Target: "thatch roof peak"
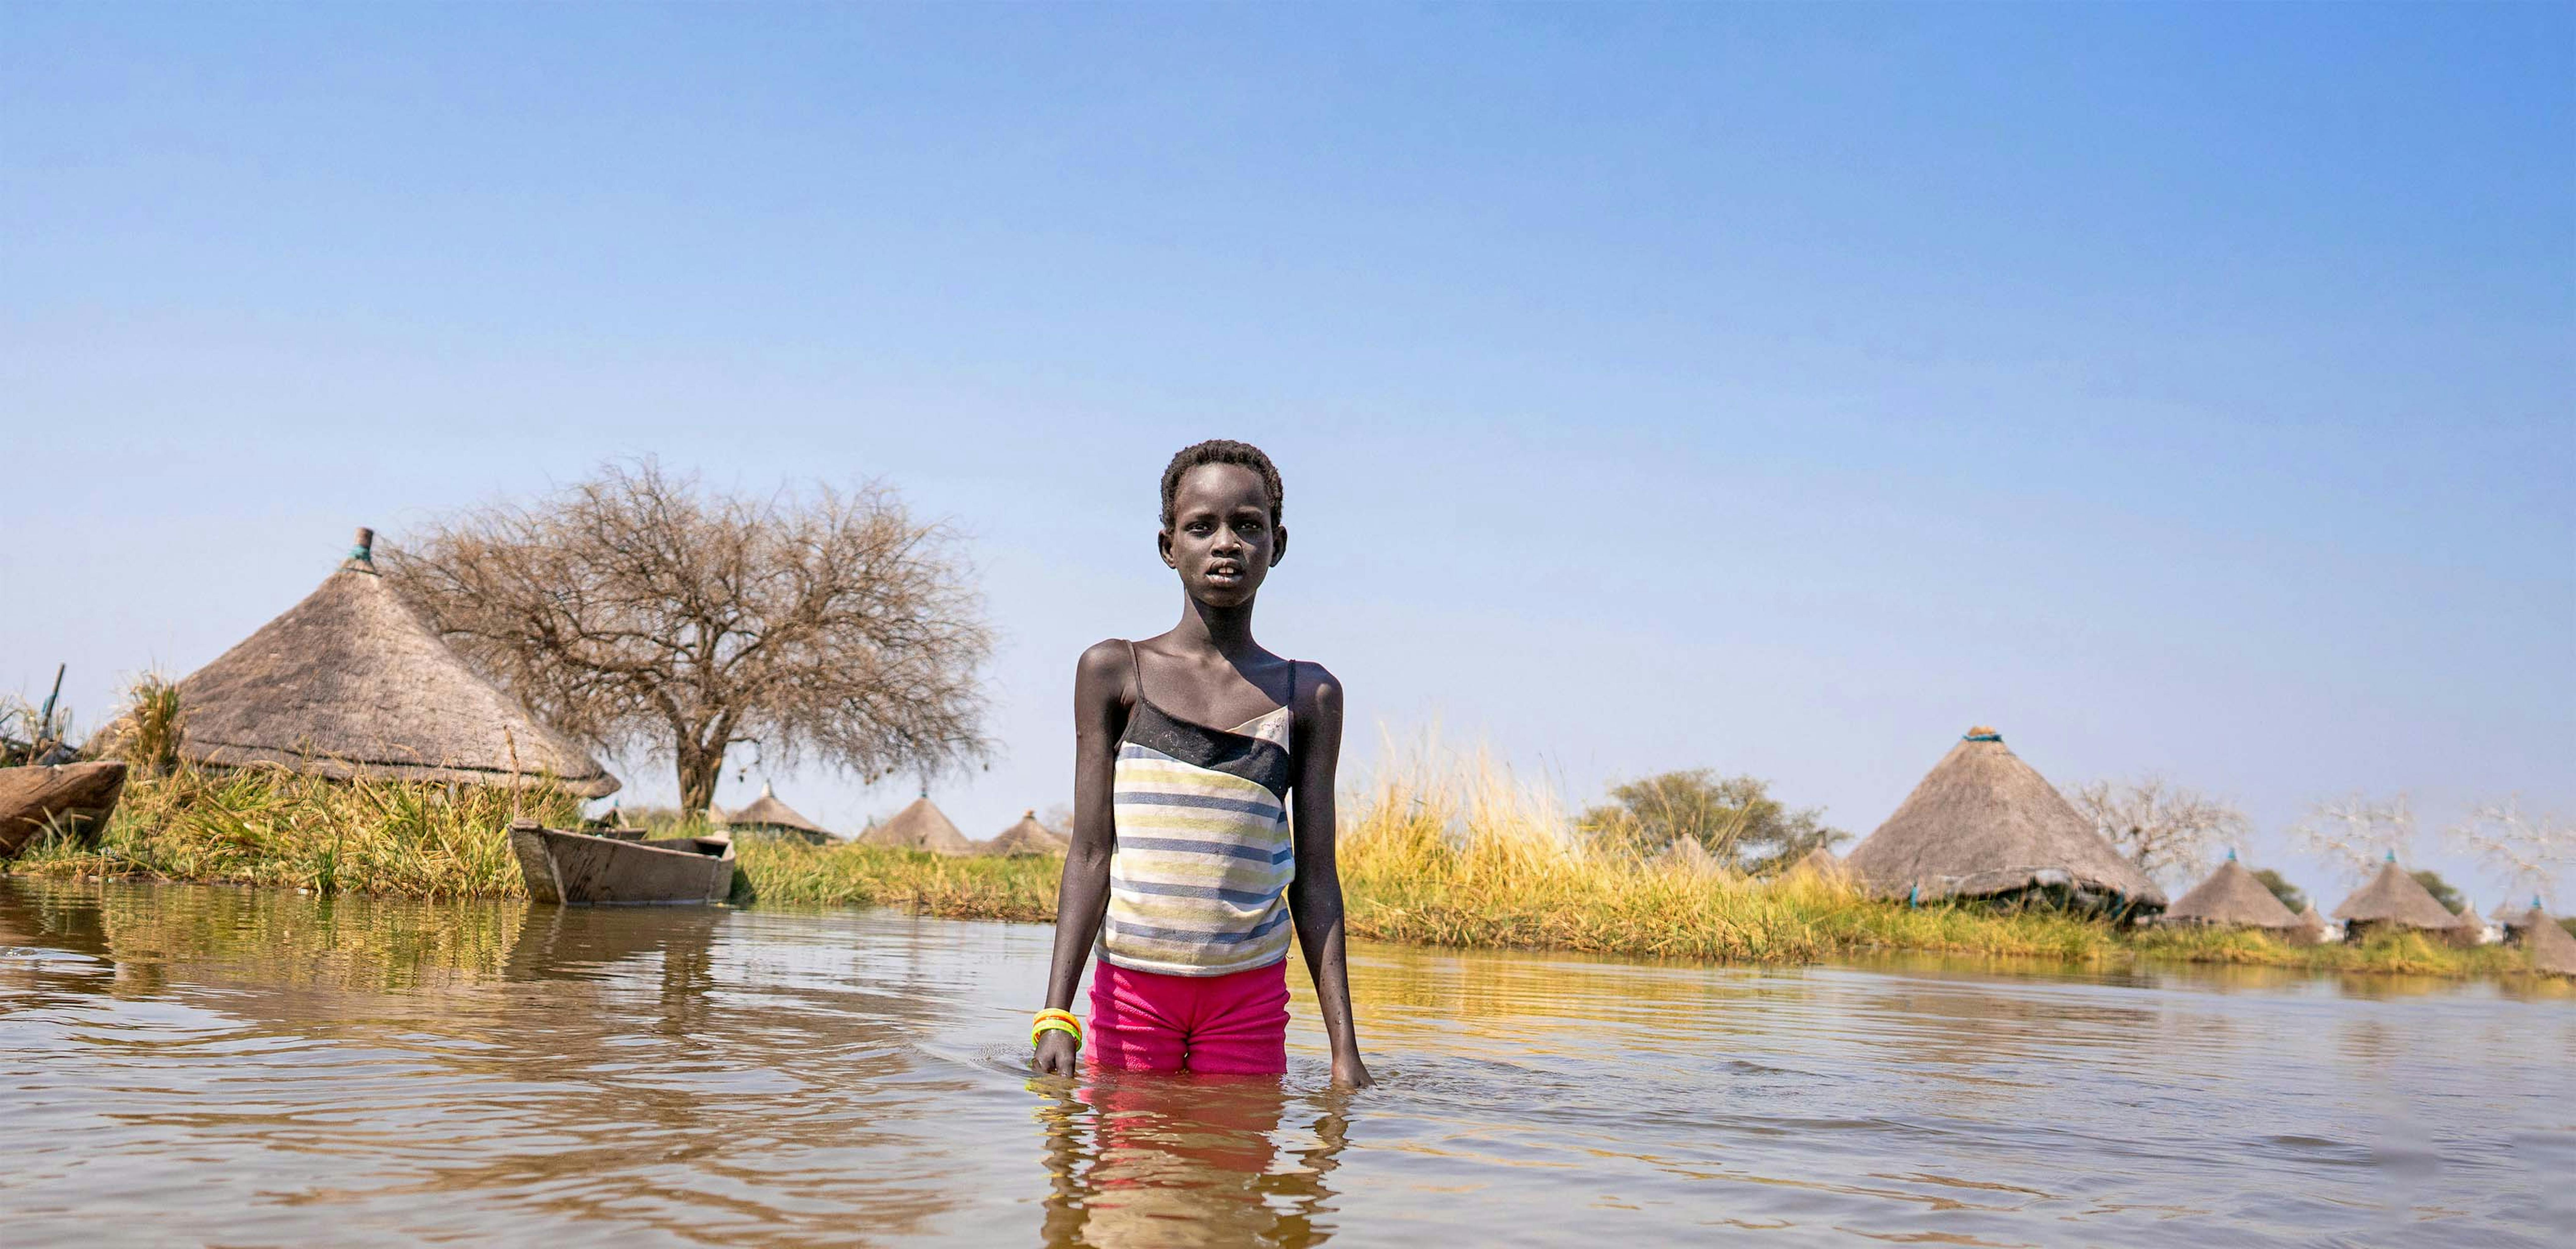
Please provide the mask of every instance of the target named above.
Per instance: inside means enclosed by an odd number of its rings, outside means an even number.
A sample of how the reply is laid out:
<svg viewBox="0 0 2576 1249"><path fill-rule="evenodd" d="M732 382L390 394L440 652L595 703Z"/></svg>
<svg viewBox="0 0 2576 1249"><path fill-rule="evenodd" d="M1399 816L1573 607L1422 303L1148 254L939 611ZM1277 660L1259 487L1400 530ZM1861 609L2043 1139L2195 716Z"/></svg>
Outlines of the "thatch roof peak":
<svg viewBox="0 0 2576 1249"><path fill-rule="evenodd" d="M926 795L917 799L888 820L869 829L857 839L862 844L894 848L924 850L945 855L965 855L975 852L976 844L965 836Z"/></svg>
<svg viewBox="0 0 2576 1249"><path fill-rule="evenodd" d="M2170 920L2271 929L2292 929L2300 926L2300 917L2291 911L2251 872L2231 855L2216 872L2184 895L2165 914Z"/></svg>
<svg viewBox="0 0 2576 1249"><path fill-rule="evenodd" d="M1070 847L1068 838L1048 828L1036 818L1034 810L1030 809L1019 819L983 846L986 853L1006 855L1061 853Z"/></svg>
<svg viewBox="0 0 2576 1249"><path fill-rule="evenodd" d="M620 786L580 745L545 725L471 668L408 609L374 570L371 530L360 529L348 557L311 594L179 683L184 715L179 754L190 761L217 766L280 765L304 773L344 778L361 776L463 783L535 785L547 778L581 797L602 797ZM111 741L128 727L119 721L100 733Z"/></svg>
<svg viewBox="0 0 2576 1249"><path fill-rule="evenodd" d="M734 828L767 828L784 829L826 838L833 836L830 832L776 798L771 784L765 780L759 796L754 802L732 812L721 821L727 826Z"/></svg>
<svg viewBox="0 0 2576 1249"><path fill-rule="evenodd" d="M2536 970L2563 975L2576 976L2576 935L2571 935L2556 921L2535 905L2527 913L2518 931Z"/></svg>
<svg viewBox="0 0 2576 1249"><path fill-rule="evenodd" d="M2455 928L2459 920L2390 856L2370 881L2343 900L2332 913L2335 918L2348 922L2379 923L2430 930Z"/></svg>
<svg viewBox="0 0 2576 1249"><path fill-rule="evenodd" d="M2131 904L2160 909L2166 895L2065 800L2035 769L2012 752L1993 729L1979 725L1957 742L1888 819L1842 861L1845 868L1883 895L1926 899L2000 894L2038 885L2062 885L2116 895Z"/></svg>

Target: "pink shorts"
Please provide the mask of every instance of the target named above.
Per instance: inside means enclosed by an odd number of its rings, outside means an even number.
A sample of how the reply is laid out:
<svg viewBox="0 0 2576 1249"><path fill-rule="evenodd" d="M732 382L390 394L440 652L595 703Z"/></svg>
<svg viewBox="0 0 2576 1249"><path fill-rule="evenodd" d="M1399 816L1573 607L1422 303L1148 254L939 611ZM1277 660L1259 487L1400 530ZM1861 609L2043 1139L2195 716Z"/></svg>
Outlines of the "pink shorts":
<svg viewBox="0 0 2576 1249"><path fill-rule="evenodd" d="M1090 1063L1103 1070L1259 1075L1284 1073L1288 994L1284 960L1265 967L1203 978L1129 970L1101 960L1093 973Z"/></svg>

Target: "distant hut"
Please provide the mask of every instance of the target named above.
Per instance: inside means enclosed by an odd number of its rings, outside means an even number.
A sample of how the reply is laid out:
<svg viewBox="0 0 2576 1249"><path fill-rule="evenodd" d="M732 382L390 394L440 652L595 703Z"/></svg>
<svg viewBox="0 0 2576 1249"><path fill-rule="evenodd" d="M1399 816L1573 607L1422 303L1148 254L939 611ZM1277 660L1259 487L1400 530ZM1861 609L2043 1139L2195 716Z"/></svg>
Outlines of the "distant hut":
<svg viewBox="0 0 2576 1249"><path fill-rule="evenodd" d="M2489 916L2495 921L2501 933L2502 939L2509 942L2519 940L2523 929L2533 916L2539 916L2546 923L2546 917L2541 898L2535 893L2527 906L2518 907L2510 902L2502 903Z"/></svg>
<svg viewBox="0 0 2576 1249"><path fill-rule="evenodd" d="M1709 877L1725 874L1725 865L1707 850L1704 844L1695 837L1684 836L1675 838L1656 858L1655 863L1664 870L1693 877Z"/></svg>
<svg viewBox="0 0 2576 1249"><path fill-rule="evenodd" d="M860 844L891 848L922 850L949 856L971 855L977 851L976 843L965 837L947 817L924 794L889 820L870 828L857 839Z"/></svg>
<svg viewBox="0 0 2576 1249"><path fill-rule="evenodd" d="M2291 939L2297 942L2310 945L2323 944L2335 939L2336 933L2326 918L2319 912L2311 900L2296 918L2297 924L2290 934Z"/></svg>
<svg viewBox="0 0 2576 1249"><path fill-rule="evenodd" d="M2267 887L2238 861L2232 849L2218 871L2181 897L2166 911L2166 920L2177 923L2246 928L2288 933L2300 928L2302 918L2288 909Z"/></svg>
<svg viewBox="0 0 2576 1249"><path fill-rule="evenodd" d="M2457 932L2459 919L2396 863L2392 852L2372 879L2340 903L2332 915L2345 922L2347 940L2356 940L2381 927L2416 929L2445 936Z"/></svg>
<svg viewBox="0 0 2576 1249"><path fill-rule="evenodd" d="M373 530L361 528L346 560L312 594L179 683L184 717L178 755L192 763L223 767L274 765L311 775L345 779L363 777L529 787L549 783L588 799L610 794L620 785L579 745L534 719L525 709L473 670L398 600L372 564ZM121 721L109 724L89 745L93 753L110 752L129 727Z"/></svg>
<svg viewBox="0 0 2576 1249"><path fill-rule="evenodd" d="M1782 879L1802 877L1830 881L1842 881L1850 878L1844 861L1825 847L1818 845L1780 874Z"/></svg>
<svg viewBox="0 0 2576 1249"><path fill-rule="evenodd" d="M2521 934L2520 943L2527 951L2536 970L2561 975L2576 976L2576 935L2572 935L2558 922L2535 905L2522 919L2517 927Z"/></svg>
<svg viewBox="0 0 2576 1249"><path fill-rule="evenodd" d="M1972 728L1924 778L1891 817L1847 856L1844 866L1877 894L1901 898L1994 897L2036 890L2060 891L2075 903L2132 913L2161 910L2167 897L2034 769L2011 752L1993 729Z"/></svg>
<svg viewBox="0 0 2576 1249"><path fill-rule="evenodd" d="M2450 935L2452 940L2464 946L2474 946L2486 944L2495 939L2487 922L2477 912L2474 906L2464 899L2462 909L2455 915L2455 923Z"/></svg>
<svg viewBox="0 0 2576 1249"><path fill-rule="evenodd" d="M826 844L834 840L834 835L776 798L771 785L765 780L760 795L754 802L725 816L721 822L729 831L798 839L815 845Z"/></svg>
<svg viewBox="0 0 2576 1249"><path fill-rule="evenodd" d="M1023 817L983 846L983 851L988 854L1008 856L1062 854L1070 847L1069 839L1045 827L1036 817L1033 809L1024 813Z"/></svg>

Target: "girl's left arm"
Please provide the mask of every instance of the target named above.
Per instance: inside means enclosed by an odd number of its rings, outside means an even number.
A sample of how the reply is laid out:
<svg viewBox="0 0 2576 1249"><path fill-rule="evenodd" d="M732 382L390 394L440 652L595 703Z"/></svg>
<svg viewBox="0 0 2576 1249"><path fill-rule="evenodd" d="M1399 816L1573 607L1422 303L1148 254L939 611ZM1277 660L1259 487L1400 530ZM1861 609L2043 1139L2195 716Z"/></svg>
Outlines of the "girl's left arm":
<svg viewBox="0 0 2576 1249"><path fill-rule="evenodd" d="M1342 693L1335 678L1318 667L1311 682L1301 681L1302 703L1292 719L1297 767L1292 792L1295 874L1287 895L1299 946L1313 979L1331 1049L1333 1083L1356 1088L1372 1083L1359 1052L1352 1016L1345 955L1344 900L1337 869L1335 785L1342 726Z"/></svg>

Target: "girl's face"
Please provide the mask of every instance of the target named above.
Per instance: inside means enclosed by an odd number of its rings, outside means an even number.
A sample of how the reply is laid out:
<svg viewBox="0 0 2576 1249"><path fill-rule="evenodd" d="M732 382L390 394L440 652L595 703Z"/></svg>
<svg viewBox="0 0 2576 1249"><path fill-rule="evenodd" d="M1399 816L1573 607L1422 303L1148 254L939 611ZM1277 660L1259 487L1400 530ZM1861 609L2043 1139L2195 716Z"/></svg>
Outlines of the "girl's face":
<svg viewBox="0 0 2576 1249"><path fill-rule="evenodd" d="M1186 592L1196 601L1221 608L1251 603L1267 572L1284 551L1285 529L1272 527L1269 495L1258 473L1234 464L1208 464L1189 469L1177 486L1172 527L1161 532L1158 542L1165 562L1179 573Z"/></svg>

